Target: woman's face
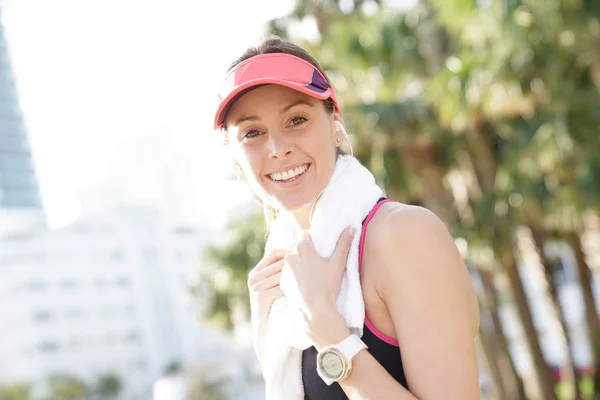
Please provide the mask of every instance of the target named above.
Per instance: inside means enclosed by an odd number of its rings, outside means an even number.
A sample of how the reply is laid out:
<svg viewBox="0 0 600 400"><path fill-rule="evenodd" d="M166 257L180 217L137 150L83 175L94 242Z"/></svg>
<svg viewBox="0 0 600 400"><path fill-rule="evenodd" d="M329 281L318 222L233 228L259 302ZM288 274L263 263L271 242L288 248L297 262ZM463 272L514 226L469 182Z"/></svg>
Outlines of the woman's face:
<svg viewBox="0 0 600 400"><path fill-rule="evenodd" d="M235 160L241 168L251 187L258 196L276 206L291 212L295 212L311 204L328 183L333 171L338 145L335 139L342 134L336 131L334 120L340 116L330 113L325 107L324 102L289 88L277 85L265 85L252 90L241 97L235 102L228 114L225 122L230 144Z"/></svg>

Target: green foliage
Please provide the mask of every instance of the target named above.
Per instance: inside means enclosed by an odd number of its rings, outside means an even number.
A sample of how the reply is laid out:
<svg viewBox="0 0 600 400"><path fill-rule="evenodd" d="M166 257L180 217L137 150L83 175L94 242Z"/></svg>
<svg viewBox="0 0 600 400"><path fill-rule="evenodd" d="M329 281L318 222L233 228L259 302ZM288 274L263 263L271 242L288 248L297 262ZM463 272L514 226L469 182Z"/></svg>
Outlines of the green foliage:
<svg viewBox="0 0 600 400"><path fill-rule="evenodd" d="M234 313L237 308L248 314L249 310L249 296L247 284L248 273L258 262L262 257L267 234L265 222L262 214L257 213L248 217L233 221L227 229L231 236L218 246L212 246L205 249L205 258L200 268L203 285L202 289L196 287L196 293L207 318L215 322L225 329L232 329L234 325Z"/></svg>
<svg viewBox="0 0 600 400"><path fill-rule="evenodd" d="M47 378L46 382L50 392L50 398L47 400L54 400L58 399L65 400L83 400L89 392L89 389L85 383L80 379L74 376L66 375L54 375Z"/></svg>
<svg viewBox="0 0 600 400"><path fill-rule="evenodd" d="M209 365L188 372L184 375L189 383L189 388L185 397L185 400L194 400L198 399L209 400L224 400L228 399L228 384L230 384L227 379L223 378L222 377L220 368Z"/></svg>
<svg viewBox="0 0 600 400"><path fill-rule="evenodd" d="M97 394L103 398L113 398L117 396L121 392L122 388L122 383L119 377L111 374L99 376L95 391Z"/></svg>
<svg viewBox="0 0 600 400"><path fill-rule="evenodd" d="M30 390L29 385L21 383L16 383L0 386L0 400L29 400L29 394Z"/></svg>

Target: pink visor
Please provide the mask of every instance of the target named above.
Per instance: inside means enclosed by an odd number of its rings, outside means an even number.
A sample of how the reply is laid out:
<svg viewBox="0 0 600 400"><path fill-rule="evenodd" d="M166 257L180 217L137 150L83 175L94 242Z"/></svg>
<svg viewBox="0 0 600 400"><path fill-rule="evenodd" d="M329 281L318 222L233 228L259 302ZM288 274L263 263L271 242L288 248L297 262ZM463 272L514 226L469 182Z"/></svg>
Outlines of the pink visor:
<svg viewBox="0 0 600 400"><path fill-rule="evenodd" d="M284 53L269 53L255 56L248 59L239 64L228 73L219 97L221 100L214 119L214 129L222 129L224 121L229 110L234 102L247 91L260 85L273 84L285 86L318 99L324 100L330 98L334 103L337 111L339 111L336 97L331 87L323 75L310 63L298 57Z"/></svg>

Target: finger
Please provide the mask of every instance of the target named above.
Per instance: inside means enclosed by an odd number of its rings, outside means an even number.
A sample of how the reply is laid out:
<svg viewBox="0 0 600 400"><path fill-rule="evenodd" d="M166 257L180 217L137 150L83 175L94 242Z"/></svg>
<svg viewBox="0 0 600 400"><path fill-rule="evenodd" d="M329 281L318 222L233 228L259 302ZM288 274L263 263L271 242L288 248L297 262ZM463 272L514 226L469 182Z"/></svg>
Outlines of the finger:
<svg viewBox="0 0 600 400"><path fill-rule="evenodd" d="M284 261L283 259L267 266L260 270L256 271L252 271L248 276L248 285L251 286L256 284L267 278L272 275L277 273L281 271L284 265Z"/></svg>
<svg viewBox="0 0 600 400"><path fill-rule="evenodd" d="M253 270L259 271L260 270L267 267L277 261L281 260L290 251L279 249L273 249L266 253L263 257Z"/></svg>
<svg viewBox="0 0 600 400"><path fill-rule="evenodd" d="M283 260L284 256L290 251L278 249L273 249L264 255L257 265L248 273L248 279L262 270L267 268L273 264L279 261Z"/></svg>
<svg viewBox="0 0 600 400"><path fill-rule="evenodd" d="M354 235L356 231L354 227L350 226L343 231L338 240L336 247L332 256L333 259L340 262L345 266Z"/></svg>
<svg viewBox="0 0 600 400"><path fill-rule="evenodd" d="M265 295L266 295L273 301L280 297L284 296L284 292L279 285L265 291Z"/></svg>
<svg viewBox="0 0 600 400"><path fill-rule="evenodd" d="M294 253L288 253L284 258L283 260L283 264L292 267L296 266L298 263L298 258L299 260L298 254Z"/></svg>
<svg viewBox="0 0 600 400"><path fill-rule="evenodd" d="M306 231L303 231L298 242L297 249L297 253L301 254L303 250L310 249L314 249L314 244L312 240L312 238L309 231L305 230Z"/></svg>
<svg viewBox="0 0 600 400"><path fill-rule="evenodd" d="M311 242L312 244L312 240L310 232L311 231L305 230L300 234L300 241L305 242Z"/></svg>
<svg viewBox="0 0 600 400"><path fill-rule="evenodd" d="M277 286L279 286L279 283L281 279L281 272L279 272L266 278L258 282L253 286L253 290L258 291L262 291L271 289Z"/></svg>

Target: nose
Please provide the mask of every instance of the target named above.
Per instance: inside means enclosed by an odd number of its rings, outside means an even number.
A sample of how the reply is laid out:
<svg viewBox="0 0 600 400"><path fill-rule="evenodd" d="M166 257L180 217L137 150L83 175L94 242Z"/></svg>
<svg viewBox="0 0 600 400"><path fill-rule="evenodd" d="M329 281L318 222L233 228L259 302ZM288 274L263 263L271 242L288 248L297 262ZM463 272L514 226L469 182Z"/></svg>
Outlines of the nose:
<svg viewBox="0 0 600 400"><path fill-rule="evenodd" d="M269 136L269 142L268 146L269 150L269 158L275 158L282 159L291 154L293 146L290 140L289 140L282 135L274 134Z"/></svg>

